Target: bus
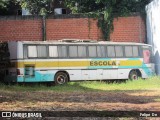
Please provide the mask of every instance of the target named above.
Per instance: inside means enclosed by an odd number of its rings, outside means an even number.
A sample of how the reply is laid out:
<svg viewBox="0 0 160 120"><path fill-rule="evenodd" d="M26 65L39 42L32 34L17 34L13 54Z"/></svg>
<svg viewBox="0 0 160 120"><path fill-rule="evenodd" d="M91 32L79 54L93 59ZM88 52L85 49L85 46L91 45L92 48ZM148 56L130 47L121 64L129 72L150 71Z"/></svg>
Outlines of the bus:
<svg viewBox="0 0 160 120"><path fill-rule="evenodd" d="M152 61L152 47L147 44L138 43L120 42L112 42L88 40L61 40L59 41L15 41L7 42L8 49L9 53L9 65L5 70L4 81L7 82L53 82L56 84L62 84L66 83L70 81L98 80L114 80L119 79L117 80L126 79L136 80L139 78L147 78L154 74L154 64Z"/></svg>

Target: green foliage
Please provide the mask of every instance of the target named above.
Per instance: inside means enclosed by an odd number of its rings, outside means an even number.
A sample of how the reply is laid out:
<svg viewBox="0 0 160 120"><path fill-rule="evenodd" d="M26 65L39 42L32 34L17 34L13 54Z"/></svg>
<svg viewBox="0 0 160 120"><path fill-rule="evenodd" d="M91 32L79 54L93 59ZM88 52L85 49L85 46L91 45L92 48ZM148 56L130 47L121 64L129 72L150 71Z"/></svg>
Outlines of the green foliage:
<svg viewBox="0 0 160 120"><path fill-rule="evenodd" d="M18 7L15 2L17 0L0 0L0 15L12 15L14 12L13 8L14 9L16 7Z"/></svg>
<svg viewBox="0 0 160 120"><path fill-rule="evenodd" d="M117 16L126 16L130 14L132 12L139 12L144 13L145 11L145 5L148 4L149 0L93 0L95 1L91 0L65 0L65 3L67 7L71 9L73 13L82 13L89 14L90 17L91 15L99 20L99 24L98 24L101 29L103 33L104 37L105 40L109 40L110 36L110 34L113 30L113 21L116 12Z"/></svg>
<svg viewBox="0 0 160 120"><path fill-rule="evenodd" d="M1 0L0 3L0 8L6 8L10 0Z"/></svg>
<svg viewBox="0 0 160 120"><path fill-rule="evenodd" d="M55 1L53 0L19 0L21 1L17 0L17 4L18 2L20 4L22 8L25 8L29 10L31 14L36 15L45 15L52 12L51 9L51 3Z"/></svg>

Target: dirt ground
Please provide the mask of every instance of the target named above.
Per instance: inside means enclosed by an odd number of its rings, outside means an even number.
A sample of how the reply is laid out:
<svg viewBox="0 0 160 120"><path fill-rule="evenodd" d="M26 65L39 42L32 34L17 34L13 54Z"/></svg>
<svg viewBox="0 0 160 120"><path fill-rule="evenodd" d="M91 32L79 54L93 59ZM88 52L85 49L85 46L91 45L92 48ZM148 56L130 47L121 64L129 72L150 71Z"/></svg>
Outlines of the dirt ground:
<svg viewBox="0 0 160 120"><path fill-rule="evenodd" d="M30 92L0 91L0 110L3 111L13 110L14 111L21 110L26 111L30 110L39 111L76 111L97 110L118 111L159 111L160 109L160 91L152 90L146 90L142 91L118 91L96 92L70 92L62 93L50 91L40 91Z"/></svg>

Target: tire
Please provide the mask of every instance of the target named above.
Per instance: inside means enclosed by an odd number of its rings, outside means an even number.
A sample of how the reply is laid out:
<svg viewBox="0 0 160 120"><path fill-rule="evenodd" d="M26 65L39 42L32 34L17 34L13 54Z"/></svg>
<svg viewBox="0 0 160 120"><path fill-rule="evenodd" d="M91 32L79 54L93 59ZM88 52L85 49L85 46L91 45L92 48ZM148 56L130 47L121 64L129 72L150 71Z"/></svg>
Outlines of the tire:
<svg viewBox="0 0 160 120"><path fill-rule="evenodd" d="M132 80L138 80L138 75L136 71L131 71L129 75L129 79Z"/></svg>
<svg viewBox="0 0 160 120"><path fill-rule="evenodd" d="M68 82L68 78L67 74L63 72L58 72L60 73L57 73L54 80L55 80L55 84L57 85L61 85L67 83Z"/></svg>

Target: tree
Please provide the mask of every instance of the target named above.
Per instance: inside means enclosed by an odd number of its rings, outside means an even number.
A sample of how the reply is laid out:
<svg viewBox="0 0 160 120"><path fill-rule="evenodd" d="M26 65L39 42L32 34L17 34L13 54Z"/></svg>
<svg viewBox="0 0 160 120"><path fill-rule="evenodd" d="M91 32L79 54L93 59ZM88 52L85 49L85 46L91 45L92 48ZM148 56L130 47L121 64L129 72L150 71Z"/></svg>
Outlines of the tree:
<svg viewBox="0 0 160 120"><path fill-rule="evenodd" d="M12 15L16 12L15 11L14 9L20 6L16 5L15 1L17 0L0 0L0 15Z"/></svg>
<svg viewBox="0 0 160 120"><path fill-rule="evenodd" d="M10 0L1 0L0 3L0 7L1 9L4 8L2 9L6 8Z"/></svg>
<svg viewBox="0 0 160 120"><path fill-rule="evenodd" d="M73 13L83 13L97 17L99 20L99 27L101 27L104 37L104 39L109 40L109 36L111 32L113 29L113 20L115 16L115 12L118 16L124 16L128 15L132 12L139 12L144 13L145 11L145 5L151 0L93 0L65 0L65 5L71 9Z"/></svg>
<svg viewBox="0 0 160 120"><path fill-rule="evenodd" d="M2 15L2 13L6 13L7 11L7 6L9 2L9 0L1 0L0 3L0 15Z"/></svg>
<svg viewBox="0 0 160 120"><path fill-rule="evenodd" d="M45 15L52 12L51 9L51 4L55 1L53 0L17 0L17 2L22 6L20 7L25 8L29 10L31 14L36 15Z"/></svg>

